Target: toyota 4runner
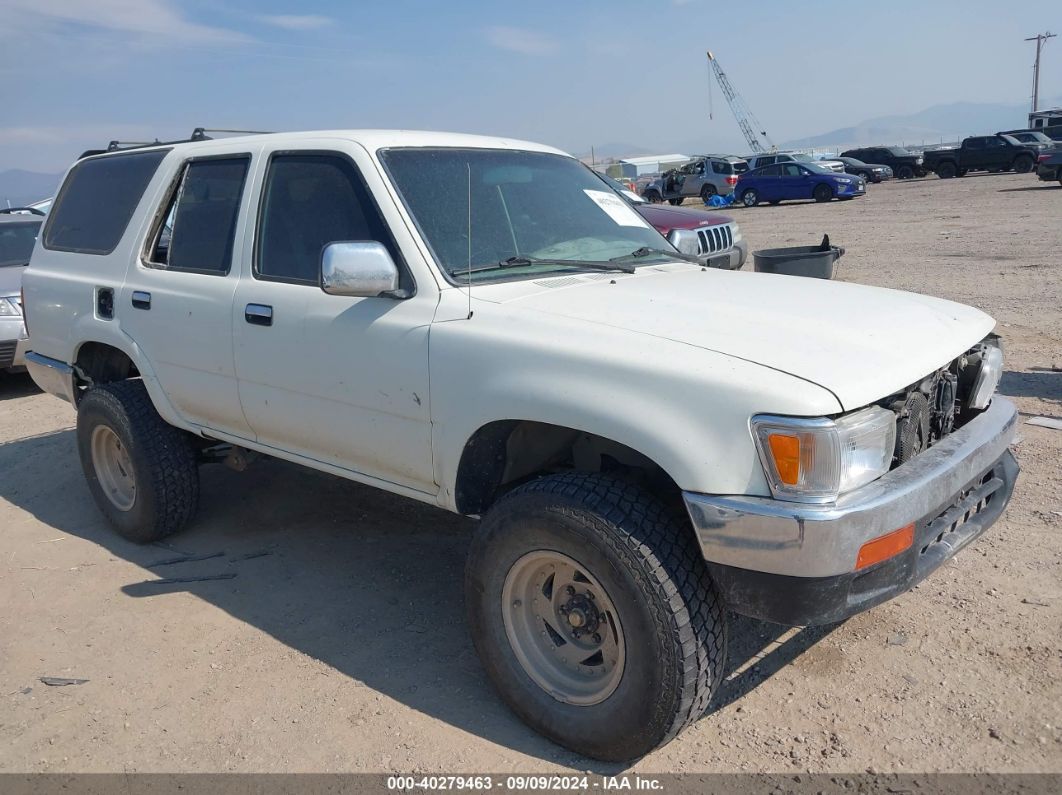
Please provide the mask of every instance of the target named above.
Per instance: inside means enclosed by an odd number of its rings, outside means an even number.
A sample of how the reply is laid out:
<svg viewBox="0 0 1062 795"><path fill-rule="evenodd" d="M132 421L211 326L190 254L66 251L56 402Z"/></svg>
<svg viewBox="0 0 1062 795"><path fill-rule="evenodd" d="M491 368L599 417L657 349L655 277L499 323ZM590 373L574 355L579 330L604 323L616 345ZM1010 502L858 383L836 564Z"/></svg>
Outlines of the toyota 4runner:
<svg viewBox="0 0 1062 795"><path fill-rule="evenodd" d="M157 145L88 156L70 168L23 279L30 371L38 384L77 407L77 449L94 501L121 535L138 542L154 541L183 528L196 514L201 462L217 459L219 446L274 456L480 518L464 577L470 630L487 675L518 716L560 744L603 760L631 760L668 741L705 711L726 663L726 610L791 625L835 622L906 591L983 532L1004 511L1018 472L1010 451L1016 409L996 394L1003 354L991 318L976 309L920 295L834 282L706 268L681 254L585 166L559 150L506 139L417 132L343 131L255 136Z"/></svg>

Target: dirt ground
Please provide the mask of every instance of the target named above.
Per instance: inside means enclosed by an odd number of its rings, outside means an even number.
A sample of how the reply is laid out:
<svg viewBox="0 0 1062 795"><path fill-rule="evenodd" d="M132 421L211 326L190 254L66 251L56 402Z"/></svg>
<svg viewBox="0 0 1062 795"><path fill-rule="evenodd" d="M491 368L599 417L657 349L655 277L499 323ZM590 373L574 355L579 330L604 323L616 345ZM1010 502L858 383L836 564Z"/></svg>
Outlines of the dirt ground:
<svg viewBox="0 0 1062 795"><path fill-rule="evenodd" d="M402 499L280 462L265 462L240 475L218 466L204 469L200 518L168 546L137 547L112 535L91 502L76 456L71 408L20 377L0 378L0 771L343 771L406 772L618 771L558 748L526 728L493 695L469 643L461 598L461 573L471 522ZM1062 432L1021 424L1016 451L1023 470L1013 502L1000 523L914 591L832 629L794 631L750 620L733 620L727 679L704 718L674 742L635 764L636 772L751 771L1062 771ZM976 305L997 317L1008 357L1001 391L1016 401L1023 415L1062 416L1062 191L1029 175L987 175L947 181L932 178L872 187L866 199L827 205L807 203L733 210L753 248L816 243L825 231L848 251L838 266L843 280L922 292ZM148 568L176 552L221 555L177 566ZM226 574L234 578L151 586L155 578ZM81 686L47 687L41 676L87 678Z"/></svg>

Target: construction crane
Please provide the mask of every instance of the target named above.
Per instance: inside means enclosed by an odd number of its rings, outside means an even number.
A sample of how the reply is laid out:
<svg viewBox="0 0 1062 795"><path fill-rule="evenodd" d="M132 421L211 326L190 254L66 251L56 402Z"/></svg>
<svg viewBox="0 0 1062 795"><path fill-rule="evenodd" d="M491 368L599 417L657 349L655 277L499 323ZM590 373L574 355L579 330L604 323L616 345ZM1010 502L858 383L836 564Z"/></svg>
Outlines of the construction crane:
<svg viewBox="0 0 1062 795"><path fill-rule="evenodd" d="M707 51L707 56L710 66L738 124L742 131L750 147L754 153L763 153L777 150L775 145L740 95L735 91L726 74L711 51Z"/></svg>

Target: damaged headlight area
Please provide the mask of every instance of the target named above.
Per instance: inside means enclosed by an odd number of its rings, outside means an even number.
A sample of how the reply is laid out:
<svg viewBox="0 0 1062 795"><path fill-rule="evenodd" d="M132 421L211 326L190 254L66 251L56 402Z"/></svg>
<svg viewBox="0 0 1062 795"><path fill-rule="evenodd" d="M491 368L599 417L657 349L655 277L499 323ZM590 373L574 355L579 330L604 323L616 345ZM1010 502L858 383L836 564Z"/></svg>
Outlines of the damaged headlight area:
<svg viewBox="0 0 1062 795"><path fill-rule="evenodd" d="M835 501L840 495L873 481L888 471L892 464L895 446L896 416L890 411L877 405L837 418L804 418L758 415L751 419L751 428L762 464L774 498L800 502L826 503Z"/></svg>

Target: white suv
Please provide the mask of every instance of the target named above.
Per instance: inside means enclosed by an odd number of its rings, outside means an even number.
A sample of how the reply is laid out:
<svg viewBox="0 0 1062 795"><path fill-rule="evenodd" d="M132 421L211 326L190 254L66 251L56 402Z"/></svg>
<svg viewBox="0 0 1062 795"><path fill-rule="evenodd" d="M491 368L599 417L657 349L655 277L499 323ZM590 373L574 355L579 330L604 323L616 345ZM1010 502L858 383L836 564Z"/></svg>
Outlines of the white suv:
<svg viewBox="0 0 1062 795"><path fill-rule="evenodd" d="M465 575L470 630L487 674L515 713L558 743L599 759L629 761L666 742L704 713L726 662L726 609L791 625L837 621L909 589L998 519L1011 494L1018 468L1008 448L1015 427L1015 407L994 393L1003 361L991 318L976 309L922 296L829 281L708 269L678 252L579 161L548 147L506 139L418 132L333 131L157 145L87 157L69 169L24 279L32 375L39 385L77 406L77 447L95 503L124 537L147 543L183 528L196 514L200 463L216 456L219 445L275 456L482 519L474 536Z"/></svg>

